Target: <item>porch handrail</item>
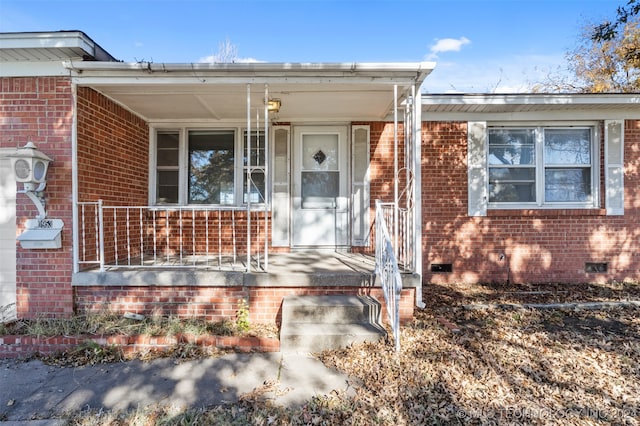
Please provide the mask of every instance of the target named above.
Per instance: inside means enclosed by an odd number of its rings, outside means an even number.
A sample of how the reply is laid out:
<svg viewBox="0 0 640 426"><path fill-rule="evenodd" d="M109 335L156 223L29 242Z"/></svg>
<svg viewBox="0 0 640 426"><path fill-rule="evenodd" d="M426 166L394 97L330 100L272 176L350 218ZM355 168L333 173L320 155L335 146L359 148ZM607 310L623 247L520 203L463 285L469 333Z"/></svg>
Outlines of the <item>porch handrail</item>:
<svg viewBox="0 0 640 426"><path fill-rule="evenodd" d="M414 237L415 233L412 226L413 209L402 208L398 207L392 202L380 202L381 213L386 225L390 237L395 250L394 252L399 269L403 272L411 273L415 271L415 260Z"/></svg>
<svg viewBox="0 0 640 426"><path fill-rule="evenodd" d="M92 202L77 202L79 224L78 229L79 240L78 265L98 267L102 271L109 267L126 268L211 268L228 269L250 271L250 255L245 263L237 257L242 247L250 247L247 240L253 237L241 231L248 227L248 216L265 212L262 207L194 205L186 206L164 205L147 206L105 205L102 200ZM262 253L262 258L266 268L266 254ZM255 253L260 265L260 253Z"/></svg>
<svg viewBox="0 0 640 426"><path fill-rule="evenodd" d="M392 242L384 212L384 207L389 205L393 206L393 203L384 203L376 199L376 239L375 252L376 256L375 269L375 273L380 278L385 300L388 317L394 337L396 353L400 350L400 327L399 323L400 309L400 300L402 288L402 281Z"/></svg>

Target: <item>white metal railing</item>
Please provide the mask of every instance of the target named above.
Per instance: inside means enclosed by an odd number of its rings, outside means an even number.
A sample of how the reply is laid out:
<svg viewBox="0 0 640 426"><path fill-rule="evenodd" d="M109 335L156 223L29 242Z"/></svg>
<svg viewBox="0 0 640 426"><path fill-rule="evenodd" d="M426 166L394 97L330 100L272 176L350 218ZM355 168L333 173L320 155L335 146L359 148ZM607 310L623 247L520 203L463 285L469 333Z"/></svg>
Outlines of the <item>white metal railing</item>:
<svg viewBox="0 0 640 426"><path fill-rule="evenodd" d="M266 253L260 253L261 246L266 251L267 245L255 244L255 252L250 253L251 239L258 243L265 238L260 232L260 222L268 220L262 208L249 209L245 207L217 206L107 206L101 200L96 202L78 202L78 236L79 244L77 260L79 267L99 267L102 272L107 268L212 268L220 270L239 270L250 271L252 267L266 267ZM244 252L248 253L246 261L238 256Z"/></svg>
<svg viewBox="0 0 640 426"><path fill-rule="evenodd" d="M378 200L376 202L376 243L375 247L376 261L375 271L381 282L385 299L387 312L390 324L393 332L395 343L395 350L400 351L400 300L402 288L402 280L393 247L391 235L388 229L388 210L389 203L383 203Z"/></svg>
<svg viewBox="0 0 640 426"><path fill-rule="evenodd" d="M415 268L415 252L414 247L415 241L414 237L415 233L413 225L413 210L405 208L396 208L395 203L387 203L376 201L376 210L381 209L381 216L384 221L395 249L394 252L398 266L402 272L414 272ZM396 211L397 213L397 222L396 219Z"/></svg>

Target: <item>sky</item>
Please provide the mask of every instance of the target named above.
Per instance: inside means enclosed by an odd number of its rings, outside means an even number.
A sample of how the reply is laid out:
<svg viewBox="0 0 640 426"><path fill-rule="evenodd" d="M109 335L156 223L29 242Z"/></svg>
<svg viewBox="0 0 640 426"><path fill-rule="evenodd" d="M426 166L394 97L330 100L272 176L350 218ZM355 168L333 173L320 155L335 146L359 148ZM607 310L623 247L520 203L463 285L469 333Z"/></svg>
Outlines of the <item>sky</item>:
<svg viewBox="0 0 640 426"><path fill-rule="evenodd" d="M210 61L225 43L235 49L239 61L281 62L409 62L434 61L436 67L423 86L423 91L430 93L466 92L491 93L507 93L524 92L547 75L567 68L565 54L576 46L586 25L614 19L617 7L624 5L626 0L304 0L67 0L0 0L0 32L15 32L81 30L116 58L125 62L148 61L156 63L193 63Z"/></svg>

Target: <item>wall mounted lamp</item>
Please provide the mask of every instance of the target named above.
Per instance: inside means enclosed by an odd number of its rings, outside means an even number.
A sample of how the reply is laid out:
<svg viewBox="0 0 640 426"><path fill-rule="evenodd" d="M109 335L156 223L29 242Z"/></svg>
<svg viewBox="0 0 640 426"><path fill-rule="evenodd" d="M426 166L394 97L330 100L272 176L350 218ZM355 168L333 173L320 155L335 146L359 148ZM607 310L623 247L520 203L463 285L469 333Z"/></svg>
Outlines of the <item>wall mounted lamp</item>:
<svg viewBox="0 0 640 426"><path fill-rule="evenodd" d="M39 214L38 219L44 219L46 216L42 194L46 186L46 176L49 164L52 160L50 157L38 150L33 142L28 142L25 146L16 150L15 153L9 155L15 175L16 181L23 184L24 190L19 192L24 193L31 199L38 209Z"/></svg>
<svg viewBox="0 0 640 426"><path fill-rule="evenodd" d="M26 194L36 207L39 215L34 219L27 220L24 231L18 238L23 248L61 248L61 231L64 225L61 219L46 219L45 200L43 192L46 186L46 177L49 164L52 160L49 156L38 150L33 142L28 142L25 146L16 150L13 154L8 155L11 161L16 181L23 184L23 189L17 192Z"/></svg>
<svg viewBox="0 0 640 426"><path fill-rule="evenodd" d="M269 99L268 103L267 104L267 108L269 112L273 112L275 113L279 112L281 105L281 100L279 99Z"/></svg>

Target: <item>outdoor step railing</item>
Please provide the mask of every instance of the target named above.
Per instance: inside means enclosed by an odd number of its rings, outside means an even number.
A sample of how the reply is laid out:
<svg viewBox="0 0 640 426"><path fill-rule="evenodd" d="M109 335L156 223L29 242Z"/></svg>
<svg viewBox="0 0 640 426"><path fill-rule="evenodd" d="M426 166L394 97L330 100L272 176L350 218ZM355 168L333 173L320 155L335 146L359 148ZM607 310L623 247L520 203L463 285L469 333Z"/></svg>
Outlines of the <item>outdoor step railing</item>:
<svg viewBox="0 0 640 426"><path fill-rule="evenodd" d="M394 337L396 353L400 350L400 300L402 289L402 279L396 258L388 224L389 218L389 206L393 207L393 203L383 203L378 200L376 202L376 243L375 247L376 259L375 273L380 279L383 290L389 322L391 326Z"/></svg>
<svg viewBox="0 0 640 426"><path fill-rule="evenodd" d="M254 267L261 267L262 260L266 258L266 246L264 242L264 209L249 210L245 207L219 206L107 206L102 201L78 203L78 251L77 256L79 268L98 266L102 272L107 268L205 268L223 270L241 270L248 271L252 262ZM249 214L251 218L252 235L248 235L247 228ZM245 259L239 255L246 254L249 244L253 248L251 254Z"/></svg>
<svg viewBox="0 0 640 426"><path fill-rule="evenodd" d="M413 211L405 208L395 208L395 203L387 203L376 201L376 212L380 208L382 216L386 225L392 243L395 249L395 255L398 266L402 272L412 272L415 270L414 253L414 242ZM394 217L397 211L398 216L397 223Z"/></svg>

